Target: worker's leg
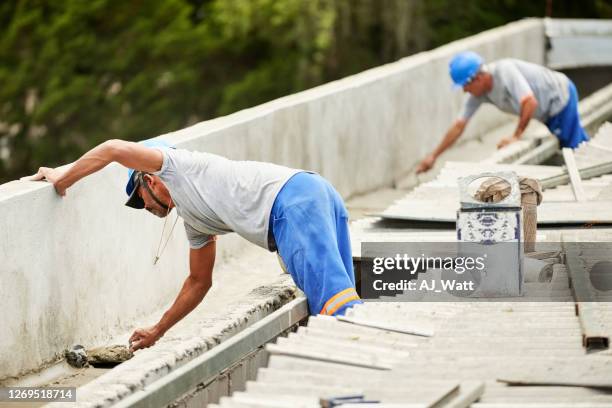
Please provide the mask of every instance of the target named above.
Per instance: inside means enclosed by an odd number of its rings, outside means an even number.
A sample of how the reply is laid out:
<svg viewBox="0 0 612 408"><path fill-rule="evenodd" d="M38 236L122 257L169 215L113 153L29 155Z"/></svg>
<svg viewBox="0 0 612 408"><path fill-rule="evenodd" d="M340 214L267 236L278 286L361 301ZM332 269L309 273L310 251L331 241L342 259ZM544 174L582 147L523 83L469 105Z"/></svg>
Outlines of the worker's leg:
<svg viewBox="0 0 612 408"><path fill-rule="evenodd" d="M355 280L351 245L349 227L349 222L348 212L340 195L329 183L327 183L329 192L333 196L336 221L336 240L344 266L354 286L355 286Z"/></svg>
<svg viewBox="0 0 612 408"><path fill-rule="evenodd" d="M329 182L323 180L327 188L328 194L333 202L336 226L336 242L344 268L351 281L352 287L355 288L355 280L349 229L348 224L348 213L341 197L337 191L333 188ZM355 291L347 291L346 293L335 297L332 296L326 303L323 308L326 314L335 315L344 315L347 309L361 302L357 297Z"/></svg>
<svg viewBox="0 0 612 408"><path fill-rule="evenodd" d="M354 286L355 286L355 280L351 244L348 223L348 216L340 216L336 218L336 240L344 266ZM341 201L340 204L343 210L344 206Z"/></svg>
<svg viewBox="0 0 612 408"><path fill-rule="evenodd" d="M576 148L581 143L590 139L581 125L578 109L578 95L575 86L571 80L569 82L569 98L568 102L561 112L550 118L546 124L550 131L559 139L561 147L565 147Z"/></svg>
<svg viewBox="0 0 612 408"><path fill-rule="evenodd" d="M277 197L271 214L273 233L280 256L298 287L304 291L307 297L311 314L323 313L332 315L343 313L348 307L361 302L355 290L348 230L337 231L339 226L346 225L347 214L340 198L328 182L318 175L306 173L299 173L289 180ZM350 270L344 266L350 260Z"/></svg>
<svg viewBox="0 0 612 408"><path fill-rule="evenodd" d="M336 218L337 225L336 230L336 240L345 269L351 281L353 287L355 287L355 280L353 264L352 254L348 224L348 217ZM350 301L339 306L334 313L330 313L328 314L340 315L344 315L346 310L358 303L362 303L360 300L356 299L354 301ZM335 307L332 306L328 306L328 312ZM342 206L344 208L343 203Z"/></svg>

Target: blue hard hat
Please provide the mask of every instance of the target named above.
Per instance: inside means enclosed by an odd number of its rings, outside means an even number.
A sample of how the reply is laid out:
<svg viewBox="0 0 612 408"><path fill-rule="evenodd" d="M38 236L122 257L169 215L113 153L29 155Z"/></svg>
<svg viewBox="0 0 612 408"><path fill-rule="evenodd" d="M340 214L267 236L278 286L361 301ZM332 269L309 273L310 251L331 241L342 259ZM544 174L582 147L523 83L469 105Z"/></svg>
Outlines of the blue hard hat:
<svg viewBox="0 0 612 408"><path fill-rule="evenodd" d="M129 198L125 205L133 208L140 209L144 208L144 202L141 197L137 193L138 182L136 179L136 174L134 169L128 169L128 178L125 190ZM159 139L149 139L138 143L148 147L160 147L173 148L175 147L163 140Z"/></svg>
<svg viewBox="0 0 612 408"><path fill-rule="evenodd" d="M471 51L465 51L455 55L451 60L449 64L449 72L455 87L461 87L470 82L479 71L484 61L480 55Z"/></svg>

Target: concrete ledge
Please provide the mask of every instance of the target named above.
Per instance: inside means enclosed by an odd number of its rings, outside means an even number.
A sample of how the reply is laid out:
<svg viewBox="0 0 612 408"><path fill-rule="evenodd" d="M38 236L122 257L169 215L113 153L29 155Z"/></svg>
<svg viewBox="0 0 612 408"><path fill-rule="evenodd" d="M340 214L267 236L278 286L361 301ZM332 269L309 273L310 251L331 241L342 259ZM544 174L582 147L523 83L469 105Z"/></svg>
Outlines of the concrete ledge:
<svg viewBox="0 0 612 408"><path fill-rule="evenodd" d="M174 372L208 351L264 318L294 298L295 288L289 276L284 275L275 283L253 290L248 296L227 304L228 312L212 318L198 320L177 333L172 333L172 337L160 343L153 348L138 352L133 358L77 390L77 402L80 407L107 407L115 404L127 397L138 393L146 387Z"/></svg>
<svg viewBox="0 0 612 408"><path fill-rule="evenodd" d="M612 65L612 21L601 19L551 19L544 19L546 33L550 41L550 46L547 52L547 65L554 69L560 69L593 66L603 66Z"/></svg>

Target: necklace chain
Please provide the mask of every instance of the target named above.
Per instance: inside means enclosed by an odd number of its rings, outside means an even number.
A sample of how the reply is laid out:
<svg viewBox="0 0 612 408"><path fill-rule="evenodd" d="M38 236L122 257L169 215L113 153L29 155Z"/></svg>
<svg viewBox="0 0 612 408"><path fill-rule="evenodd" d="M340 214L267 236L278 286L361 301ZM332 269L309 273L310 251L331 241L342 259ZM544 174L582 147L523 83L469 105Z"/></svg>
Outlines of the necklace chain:
<svg viewBox="0 0 612 408"><path fill-rule="evenodd" d="M169 213L171 209L170 206L171 202L170 202L167 210L166 217L164 217L164 223L160 237L159 243L157 248L156 255L153 262L153 265L156 265L164 251L169 241L172 236L173 231L178 220L178 212L174 222L167 238L163 246L161 247L164 232L165 231ZM160 252L160 246L161 250Z"/></svg>

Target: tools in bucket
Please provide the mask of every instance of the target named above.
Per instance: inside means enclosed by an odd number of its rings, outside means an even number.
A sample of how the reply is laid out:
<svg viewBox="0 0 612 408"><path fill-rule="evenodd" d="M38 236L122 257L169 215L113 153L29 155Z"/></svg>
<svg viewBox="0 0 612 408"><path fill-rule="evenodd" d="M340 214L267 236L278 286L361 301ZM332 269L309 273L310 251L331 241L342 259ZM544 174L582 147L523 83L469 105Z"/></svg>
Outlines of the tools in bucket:
<svg viewBox="0 0 612 408"><path fill-rule="evenodd" d="M504 297L521 296L523 288L523 245L527 242L529 247L524 249L532 252L535 246L537 218L537 206L541 201L541 188L537 180L524 178L520 179L514 172L497 172L495 173L483 173L460 178L459 185L461 207L458 211L456 227L459 253L483 257L486 267L481 271L477 271L475 276L468 278L475 281L478 287L473 296L478 297ZM474 185L478 185L476 192L472 193Z"/></svg>

